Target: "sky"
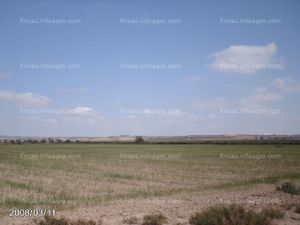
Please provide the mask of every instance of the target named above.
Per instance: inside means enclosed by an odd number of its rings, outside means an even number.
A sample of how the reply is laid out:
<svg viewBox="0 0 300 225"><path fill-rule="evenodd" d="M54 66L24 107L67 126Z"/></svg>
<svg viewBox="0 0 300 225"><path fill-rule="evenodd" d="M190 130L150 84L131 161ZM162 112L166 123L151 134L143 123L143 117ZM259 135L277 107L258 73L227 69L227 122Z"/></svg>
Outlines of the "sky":
<svg viewBox="0 0 300 225"><path fill-rule="evenodd" d="M300 134L300 76L299 72L300 58L300 2L296 0L260 0L246 1L230 0L226 1L216 0L163 0L72 0L0 0L0 135L47 136L100 136L123 135L184 135L229 134Z"/></svg>

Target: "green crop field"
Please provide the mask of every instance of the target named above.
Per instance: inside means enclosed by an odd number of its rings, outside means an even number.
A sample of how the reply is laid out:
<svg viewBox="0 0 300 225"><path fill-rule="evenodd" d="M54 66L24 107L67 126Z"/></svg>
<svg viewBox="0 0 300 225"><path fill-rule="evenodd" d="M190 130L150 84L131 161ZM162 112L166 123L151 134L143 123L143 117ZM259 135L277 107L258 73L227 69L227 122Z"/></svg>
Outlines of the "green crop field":
<svg viewBox="0 0 300 225"><path fill-rule="evenodd" d="M5 215L12 207L31 208L38 207L42 205L61 210L105 204L115 200L177 195L179 193L190 193L205 190L224 189L232 187L240 187L265 183L274 183L286 179L300 179L300 156L299 145L290 145L279 147L268 145L201 145L187 144L183 145L167 144L34 144L13 145L0 145L0 164L1 216Z"/></svg>

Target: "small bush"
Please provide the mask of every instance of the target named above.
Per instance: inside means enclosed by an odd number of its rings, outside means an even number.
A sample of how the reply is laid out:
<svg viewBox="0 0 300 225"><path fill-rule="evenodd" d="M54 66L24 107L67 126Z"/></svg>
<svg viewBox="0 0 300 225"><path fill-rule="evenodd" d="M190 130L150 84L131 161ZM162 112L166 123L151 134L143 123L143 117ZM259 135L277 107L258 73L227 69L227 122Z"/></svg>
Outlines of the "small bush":
<svg viewBox="0 0 300 225"><path fill-rule="evenodd" d="M34 221L36 225L101 225L102 223L102 221L98 221L98 223L92 220L87 220L81 219L73 221L72 221L68 219L63 217L59 218L56 218L52 216L45 216L42 220L38 221Z"/></svg>
<svg viewBox="0 0 300 225"><path fill-rule="evenodd" d="M223 224L224 216L224 212L222 207L212 207L202 212L198 213L195 214L190 217L189 222L190 223L194 225L219 225Z"/></svg>
<svg viewBox="0 0 300 225"><path fill-rule="evenodd" d="M277 190L282 191L285 193L289 193L293 195L295 194L295 195L299 194L300 191L299 188L296 187L296 185L290 182L286 182L284 183L276 188Z"/></svg>
<svg viewBox="0 0 300 225"><path fill-rule="evenodd" d="M44 219L43 219L39 221L35 221L35 224L40 225L69 225L70 221L70 220L67 219L62 217L63 218L59 218L59 219L52 216L45 216Z"/></svg>
<svg viewBox="0 0 300 225"><path fill-rule="evenodd" d="M189 220L190 224L195 225L269 225L271 224L269 219L261 213L257 213L251 210L247 211L241 206L236 205L224 206L217 206L211 207L202 212L192 215Z"/></svg>
<svg viewBox="0 0 300 225"><path fill-rule="evenodd" d="M167 222L167 218L164 215L160 214L151 214L153 215L148 215L144 216L143 220L143 224L141 225L162 225L162 224Z"/></svg>
<svg viewBox="0 0 300 225"><path fill-rule="evenodd" d="M262 210L262 214L266 217L272 219L280 219L284 217L284 213L281 210L272 208L265 208Z"/></svg>
<svg viewBox="0 0 300 225"><path fill-rule="evenodd" d="M79 220L70 222L70 225L96 225L96 222L92 220L88 220L80 219Z"/></svg>
<svg viewBox="0 0 300 225"><path fill-rule="evenodd" d="M138 218L136 217L129 217L131 218L124 219L122 222L126 224L138 224Z"/></svg>
<svg viewBox="0 0 300 225"><path fill-rule="evenodd" d="M295 212L300 214L300 204L299 202L296 206Z"/></svg>

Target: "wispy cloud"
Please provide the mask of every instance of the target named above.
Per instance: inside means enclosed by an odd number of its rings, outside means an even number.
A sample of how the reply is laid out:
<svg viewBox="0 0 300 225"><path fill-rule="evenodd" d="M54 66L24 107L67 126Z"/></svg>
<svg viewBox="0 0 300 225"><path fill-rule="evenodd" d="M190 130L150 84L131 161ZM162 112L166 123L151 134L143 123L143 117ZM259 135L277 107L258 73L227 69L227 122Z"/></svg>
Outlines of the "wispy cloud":
<svg viewBox="0 0 300 225"><path fill-rule="evenodd" d="M258 87L260 88L256 88L255 93L247 97L243 98L242 99L242 103L253 106L256 106L268 103L269 102L279 101L280 100L284 98L284 96L277 92L275 92L266 87Z"/></svg>
<svg viewBox="0 0 300 225"><path fill-rule="evenodd" d="M177 120L178 121L184 120L185 121L197 120L198 116L192 113L183 111L179 109L151 109L147 108L143 109L125 109L121 108L120 111L121 114L125 114L126 115L122 118L131 119L150 118L159 119L165 121L170 121L172 122Z"/></svg>
<svg viewBox="0 0 300 225"><path fill-rule="evenodd" d="M78 106L73 108L67 109L53 109L49 108L45 109L46 108L40 109L39 108L33 109L35 108L29 109L25 109L21 111L23 120L31 120L33 119L45 121L45 122L53 124L59 124L61 125L66 123L71 122L75 125L75 124L82 125L92 125L96 124L101 120L103 119L102 115L96 110L89 107L83 106Z"/></svg>
<svg viewBox="0 0 300 225"><path fill-rule="evenodd" d="M200 109L214 109L212 110L218 109L224 107L227 103L224 97L218 97L216 98L209 99L203 100L197 100L191 105L195 108Z"/></svg>
<svg viewBox="0 0 300 225"><path fill-rule="evenodd" d="M260 109L264 110L269 109L268 104L279 101L284 98L284 96L267 87L260 87L255 89L253 93L252 93L247 96L241 97L237 97L230 99L223 97L214 98L202 100L198 100L192 103L193 108L200 110L203 112L212 112L216 113L217 112L232 111L249 112L252 110L256 110Z"/></svg>
<svg viewBox="0 0 300 225"><path fill-rule="evenodd" d="M78 123L82 125L96 124L101 120L104 118L100 115L100 113L93 109L89 107L82 106L78 106L70 110L70 113L66 115L65 113L65 116L64 114L62 119L66 121L73 121Z"/></svg>
<svg viewBox="0 0 300 225"><path fill-rule="evenodd" d="M20 93L9 91L0 91L0 101L5 101L10 102L20 107L26 107L31 106L40 107L44 107L50 104L51 102L51 100L47 97L42 95L36 94L34 94L30 92L24 93Z"/></svg>
<svg viewBox="0 0 300 225"><path fill-rule="evenodd" d="M289 77L289 78L284 79L280 78L276 78L274 82L276 88L283 92L291 92L293 93L300 92L300 82L293 79Z"/></svg>

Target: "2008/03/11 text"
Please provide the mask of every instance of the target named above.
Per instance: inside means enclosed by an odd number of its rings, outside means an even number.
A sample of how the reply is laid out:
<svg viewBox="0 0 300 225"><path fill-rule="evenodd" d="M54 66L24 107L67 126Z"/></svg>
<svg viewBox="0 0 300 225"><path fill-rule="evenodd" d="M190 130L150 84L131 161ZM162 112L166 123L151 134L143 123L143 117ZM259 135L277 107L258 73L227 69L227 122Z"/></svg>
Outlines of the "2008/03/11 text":
<svg viewBox="0 0 300 225"><path fill-rule="evenodd" d="M12 217L36 217L51 216L55 216L56 213L54 209L10 209L10 211L9 216Z"/></svg>

